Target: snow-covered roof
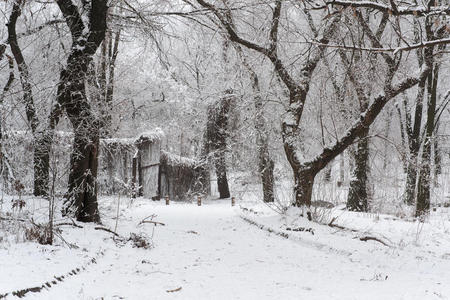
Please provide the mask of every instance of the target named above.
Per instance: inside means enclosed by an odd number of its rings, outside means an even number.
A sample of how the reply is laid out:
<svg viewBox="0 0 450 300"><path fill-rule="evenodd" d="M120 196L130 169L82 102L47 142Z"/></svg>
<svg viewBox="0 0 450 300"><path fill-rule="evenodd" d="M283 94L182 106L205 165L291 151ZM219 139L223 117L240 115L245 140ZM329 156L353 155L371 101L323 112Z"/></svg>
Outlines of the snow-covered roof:
<svg viewBox="0 0 450 300"><path fill-rule="evenodd" d="M181 166L185 167L194 168L198 167L202 165L202 162L194 159L185 157L175 154L167 152L163 150L161 150L161 159L166 161L168 165L173 166Z"/></svg>
<svg viewBox="0 0 450 300"><path fill-rule="evenodd" d="M164 132L159 128L155 128L155 129L150 131L146 131L142 133L135 139L135 143L138 143L146 141L152 142L159 141L164 137Z"/></svg>

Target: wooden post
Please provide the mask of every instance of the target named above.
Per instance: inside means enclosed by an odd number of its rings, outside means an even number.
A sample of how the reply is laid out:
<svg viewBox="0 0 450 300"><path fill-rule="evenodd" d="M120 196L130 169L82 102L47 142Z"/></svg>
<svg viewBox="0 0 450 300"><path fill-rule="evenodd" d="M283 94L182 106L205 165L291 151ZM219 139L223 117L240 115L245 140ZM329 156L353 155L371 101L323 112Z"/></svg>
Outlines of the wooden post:
<svg viewBox="0 0 450 300"><path fill-rule="evenodd" d="M235 197L232 197L231 200L231 205L234 206L235 206Z"/></svg>
<svg viewBox="0 0 450 300"><path fill-rule="evenodd" d="M144 186L142 167L141 150L138 151L137 163L138 181L139 186L138 191L138 196L143 196L143 184Z"/></svg>
<svg viewBox="0 0 450 300"><path fill-rule="evenodd" d="M201 196L198 196L197 201L197 205L200 206L202 205L201 198Z"/></svg>
<svg viewBox="0 0 450 300"><path fill-rule="evenodd" d="M132 189L131 194L132 198L136 198L136 184L137 166L137 157L133 157L132 162Z"/></svg>
<svg viewBox="0 0 450 300"><path fill-rule="evenodd" d="M169 205L170 199L169 201L169 196L168 195L165 197L166 205Z"/></svg>

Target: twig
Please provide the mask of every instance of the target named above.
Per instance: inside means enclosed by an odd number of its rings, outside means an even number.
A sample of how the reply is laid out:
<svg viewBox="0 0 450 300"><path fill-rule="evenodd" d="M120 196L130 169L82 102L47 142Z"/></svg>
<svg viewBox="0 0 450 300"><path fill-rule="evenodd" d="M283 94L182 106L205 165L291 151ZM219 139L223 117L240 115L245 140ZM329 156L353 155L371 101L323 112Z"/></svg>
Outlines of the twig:
<svg viewBox="0 0 450 300"><path fill-rule="evenodd" d="M73 226L79 228L84 228L84 227L75 223L76 222L71 219L72 222L70 223L71 222L66 222L55 224L55 226L65 226L63 225Z"/></svg>
<svg viewBox="0 0 450 300"><path fill-rule="evenodd" d="M392 247L383 241L375 237L370 236L366 236L364 237L360 237L359 240L363 241L367 241L371 240L376 241L388 247Z"/></svg>
<svg viewBox="0 0 450 300"><path fill-rule="evenodd" d="M175 292L177 292L181 290L182 288L183 287L178 287L178 288L170 290L166 290L166 292L170 293Z"/></svg>
<svg viewBox="0 0 450 300"><path fill-rule="evenodd" d="M117 233L107 228L103 227L96 227L93 229L98 230L102 230L113 234L118 237L119 237L121 236Z"/></svg>
<svg viewBox="0 0 450 300"><path fill-rule="evenodd" d="M29 220L18 218L9 218L1 217L0 215L0 220L7 221L15 221L24 222L28 222Z"/></svg>
<svg viewBox="0 0 450 300"><path fill-rule="evenodd" d="M160 225L165 226L165 223L154 221L148 220L144 220L142 221L137 225L148 223L156 225L154 226Z"/></svg>
<svg viewBox="0 0 450 300"><path fill-rule="evenodd" d="M165 224L161 222L153 221L153 217L154 218L158 216L156 214L152 214L152 215L146 217L140 221L137 225L138 227L141 224L148 223L156 225L154 226L160 225L165 226ZM151 218L150 219L150 220L147 219Z"/></svg>

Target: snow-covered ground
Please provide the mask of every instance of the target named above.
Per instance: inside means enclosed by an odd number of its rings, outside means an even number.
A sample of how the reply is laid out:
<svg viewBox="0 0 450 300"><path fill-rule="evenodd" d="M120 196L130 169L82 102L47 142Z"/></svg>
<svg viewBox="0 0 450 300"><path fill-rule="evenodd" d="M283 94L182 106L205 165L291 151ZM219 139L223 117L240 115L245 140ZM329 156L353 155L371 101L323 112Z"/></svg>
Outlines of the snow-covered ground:
<svg viewBox="0 0 450 300"><path fill-rule="evenodd" d="M134 248L131 242L119 244L113 241L111 233L94 229L95 225L81 224L83 228L61 226L66 243L78 245L78 249L71 249L59 239L57 246L44 246L29 242L15 243L13 235L0 241L0 295L50 282L50 287L36 293L26 293L26 299L307 299L450 299L450 223L448 214L436 213L424 224L399 220L391 217L349 213L338 210L321 212L324 221L337 217L334 222L338 227L319 225L298 217L298 210L292 209L282 216L263 204L240 202L232 208L229 201L207 200L200 207L195 204L173 202L169 205L144 199L137 199L132 203L122 198L117 232L126 238L132 232L154 237L152 249ZM101 198L102 219L105 227L115 229L117 198ZM165 223L164 227L151 224L138 224L143 218L156 214L153 220ZM372 240L360 241L365 237L375 237L388 245ZM76 268L80 269L73 275L67 274ZM60 281L54 278L67 275ZM14 299L10 294L7 299Z"/></svg>

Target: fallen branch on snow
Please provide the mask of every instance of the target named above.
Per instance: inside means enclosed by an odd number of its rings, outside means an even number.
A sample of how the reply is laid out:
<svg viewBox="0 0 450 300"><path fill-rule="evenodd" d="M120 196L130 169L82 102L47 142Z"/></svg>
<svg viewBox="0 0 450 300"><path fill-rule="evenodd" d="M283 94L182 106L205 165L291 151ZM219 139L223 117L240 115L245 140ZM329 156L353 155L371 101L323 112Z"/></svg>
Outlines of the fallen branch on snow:
<svg viewBox="0 0 450 300"><path fill-rule="evenodd" d="M377 237L367 236L363 236L365 237L360 237L359 240L367 242L365 241L367 241L371 240L376 241L388 247L392 247L390 245L380 239L376 238Z"/></svg>
<svg viewBox="0 0 450 300"><path fill-rule="evenodd" d="M138 225L147 223L152 224L156 225L154 226L160 225L165 226L165 224L161 222L153 221L149 220L143 221L145 220L141 221Z"/></svg>
<svg viewBox="0 0 450 300"><path fill-rule="evenodd" d="M116 236L119 237L121 236L117 233L107 228L103 227L96 227L93 229L97 230L101 230L111 233Z"/></svg>
<svg viewBox="0 0 450 300"><path fill-rule="evenodd" d="M165 224L161 222L153 221L153 218L157 217L156 213L151 215L146 217L140 221L137 225L138 226L142 224L148 223L150 224L154 224L156 226L158 225L165 226Z"/></svg>

